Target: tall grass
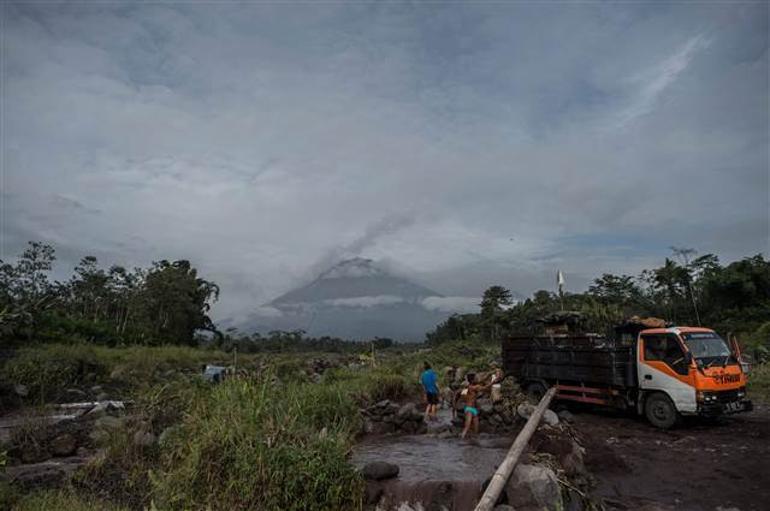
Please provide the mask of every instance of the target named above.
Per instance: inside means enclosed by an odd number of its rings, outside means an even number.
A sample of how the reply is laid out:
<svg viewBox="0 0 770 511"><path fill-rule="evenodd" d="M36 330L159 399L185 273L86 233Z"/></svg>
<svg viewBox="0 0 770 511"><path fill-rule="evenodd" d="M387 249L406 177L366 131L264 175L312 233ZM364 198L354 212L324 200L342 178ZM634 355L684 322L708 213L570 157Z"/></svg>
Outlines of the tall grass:
<svg viewBox="0 0 770 511"><path fill-rule="evenodd" d="M13 511L90 511L96 510L103 511L127 511L126 509L100 500L79 496L65 490L44 490L29 494L18 499L9 509Z"/></svg>
<svg viewBox="0 0 770 511"><path fill-rule="evenodd" d="M354 433L358 428L357 407L344 390L335 385L324 386L299 384L278 388L267 382L230 381L215 388L206 398L197 402L168 446L164 448L159 469L153 472L153 498L161 509L247 509L324 510L355 509L361 507L362 483L359 476L346 460Z"/></svg>

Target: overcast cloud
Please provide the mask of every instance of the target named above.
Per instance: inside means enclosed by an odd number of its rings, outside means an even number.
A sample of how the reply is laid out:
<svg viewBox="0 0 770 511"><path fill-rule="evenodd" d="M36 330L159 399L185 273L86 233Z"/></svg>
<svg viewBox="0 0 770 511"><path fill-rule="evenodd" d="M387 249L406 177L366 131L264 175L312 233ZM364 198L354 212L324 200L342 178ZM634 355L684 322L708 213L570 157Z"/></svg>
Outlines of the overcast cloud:
<svg viewBox="0 0 770 511"><path fill-rule="evenodd" d="M557 267L566 272L567 288L579 289L601 271L632 272L662 262L670 245L689 246L728 260L768 250L768 11L767 3L493 4L231 4L3 3L2 231L0 258L9 259L31 239L55 244L63 274L84 254L94 254L105 264L146 265L155 258L187 258L223 287L215 317L251 310L304 281L324 263L351 253L382 261L447 296L477 296L488 284L501 283L522 294L553 285Z"/></svg>

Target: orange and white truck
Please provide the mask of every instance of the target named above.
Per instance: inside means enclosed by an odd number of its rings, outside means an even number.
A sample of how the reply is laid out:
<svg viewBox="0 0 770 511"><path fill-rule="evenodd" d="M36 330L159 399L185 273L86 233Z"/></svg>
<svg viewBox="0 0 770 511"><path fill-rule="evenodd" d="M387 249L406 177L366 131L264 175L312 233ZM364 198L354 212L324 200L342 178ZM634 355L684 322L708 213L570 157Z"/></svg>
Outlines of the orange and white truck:
<svg viewBox="0 0 770 511"><path fill-rule="evenodd" d="M505 373L514 376L525 390L536 400L551 386L557 386L557 399L632 409L660 428L671 428L683 416L713 417L752 410L752 404L746 394L747 373L736 342L728 343L710 328L673 326L661 328L635 328L619 327L613 337L590 334L560 333L509 337L503 341L502 353Z"/></svg>

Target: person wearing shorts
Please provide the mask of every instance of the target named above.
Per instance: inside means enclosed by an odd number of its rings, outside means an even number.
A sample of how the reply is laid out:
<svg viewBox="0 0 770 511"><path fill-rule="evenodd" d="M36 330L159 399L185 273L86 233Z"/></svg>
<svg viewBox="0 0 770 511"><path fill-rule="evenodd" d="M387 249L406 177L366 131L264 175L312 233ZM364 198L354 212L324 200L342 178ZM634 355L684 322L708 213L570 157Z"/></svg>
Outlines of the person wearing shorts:
<svg viewBox="0 0 770 511"><path fill-rule="evenodd" d="M440 390L437 383L438 377L436 373L428 362L424 362L424 370L420 376L420 382L424 389L427 404L425 411L425 420L437 420L437 410L439 402L439 398Z"/></svg>
<svg viewBox="0 0 770 511"><path fill-rule="evenodd" d="M472 429L473 434L478 434L479 424L479 413L476 402L478 395L483 392L488 390L494 381L494 378L490 384L486 385L477 384L475 374L469 373L467 376L468 386L464 393L465 401L464 411L465 417L465 422L461 438L465 438Z"/></svg>

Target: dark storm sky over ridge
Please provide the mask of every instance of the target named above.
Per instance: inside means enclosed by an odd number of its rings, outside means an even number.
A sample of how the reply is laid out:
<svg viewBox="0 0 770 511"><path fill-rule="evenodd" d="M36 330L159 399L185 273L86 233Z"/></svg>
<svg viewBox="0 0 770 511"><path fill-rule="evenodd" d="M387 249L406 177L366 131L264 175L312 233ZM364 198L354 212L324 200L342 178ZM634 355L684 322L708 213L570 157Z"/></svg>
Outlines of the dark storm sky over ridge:
<svg viewBox="0 0 770 511"><path fill-rule="evenodd" d="M768 251L768 11L767 3L591 3L373 4L345 3L305 4L157 3L138 5L111 3L3 3L2 259L10 259L32 238L56 245L62 274L89 252L106 264L145 265L157 258L188 258L224 289L217 316L240 313L287 291L336 258L357 255L374 258L450 296L475 296L490 283L503 283L522 293L552 285L557 267L565 271L568 286L578 287L603 271L630 272L661 263L672 245L688 246L730 259Z"/></svg>

